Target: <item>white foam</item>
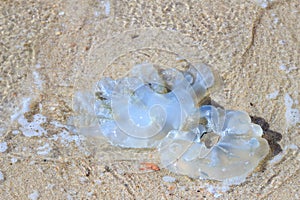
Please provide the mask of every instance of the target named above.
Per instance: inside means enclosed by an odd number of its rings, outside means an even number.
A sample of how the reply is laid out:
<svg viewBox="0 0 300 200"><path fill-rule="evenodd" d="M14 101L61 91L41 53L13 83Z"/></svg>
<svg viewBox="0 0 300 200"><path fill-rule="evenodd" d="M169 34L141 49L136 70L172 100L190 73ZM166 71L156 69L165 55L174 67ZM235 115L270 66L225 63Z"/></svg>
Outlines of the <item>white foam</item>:
<svg viewBox="0 0 300 200"><path fill-rule="evenodd" d="M57 121L51 121L50 124L51 124L58 128L64 128L68 129L68 126L64 125Z"/></svg>
<svg viewBox="0 0 300 200"><path fill-rule="evenodd" d="M266 98L269 99L274 99L278 96L279 92L277 89L275 92L274 90L274 92L267 95Z"/></svg>
<svg viewBox="0 0 300 200"><path fill-rule="evenodd" d="M35 66L35 68L39 69L40 67L41 69L41 64L37 63Z"/></svg>
<svg viewBox="0 0 300 200"><path fill-rule="evenodd" d="M54 188L55 184L49 184L44 188L48 190L52 190Z"/></svg>
<svg viewBox="0 0 300 200"><path fill-rule="evenodd" d="M49 154L52 149L49 144L50 143L46 143L46 144L37 148L38 151L37 152L38 155L45 155Z"/></svg>
<svg viewBox="0 0 300 200"><path fill-rule="evenodd" d="M300 111L298 109L294 108L292 108L294 103L294 102L290 95L286 93L284 97L286 109L285 118L286 116L286 121L289 127L290 126L294 126L298 123L300 123Z"/></svg>
<svg viewBox="0 0 300 200"><path fill-rule="evenodd" d="M100 16L100 12L99 11L95 11L94 14L95 17L99 17Z"/></svg>
<svg viewBox="0 0 300 200"><path fill-rule="evenodd" d="M39 90L42 90L44 88L42 86L43 82L40 77L40 75L37 71L33 71L34 84L36 84Z"/></svg>
<svg viewBox="0 0 300 200"><path fill-rule="evenodd" d="M105 14L108 16L110 13L110 2L111 1L107 0L104 2L105 10Z"/></svg>
<svg viewBox="0 0 300 200"><path fill-rule="evenodd" d="M15 163L19 160L18 159L13 157L12 159L11 157L11 162L14 163Z"/></svg>
<svg viewBox="0 0 300 200"><path fill-rule="evenodd" d="M299 69L295 66L291 66L286 72L286 73L290 73L291 71Z"/></svg>
<svg viewBox="0 0 300 200"><path fill-rule="evenodd" d="M17 135L21 132L18 130L14 130L13 129L12 134Z"/></svg>
<svg viewBox="0 0 300 200"><path fill-rule="evenodd" d="M286 43L286 41L284 40L280 40L277 42L281 45L287 44Z"/></svg>
<svg viewBox="0 0 300 200"><path fill-rule="evenodd" d="M288 149L297 150L300 148L295 144L289 144L291 145L287 145L284 149L284 150Z"/></svg>
<svg viewBox="0 0 300 200"><path fill-rule="evenodd" d="M169 176L164 176L163 179L164 182L172 183L176 181L177 180L173 177Z"/></svg>
<svg viewBox="0 0 300 200"><path fill-rule="evenodd" d="M29 137L34 136L42 136L42 135L47 133L45 129L42 127L40 125L46 122L46 117L41 114L37 114L33 116L34 118L35 119L31 122L28 122L24 117L20 118L19 118L18 122L22 125L24 126L22 127L21 128L21 129L24 135Z"/></svg>
<svg viewBox="0 0 300 200"><path fill-rule="evenodd" d="M56 135L55 135L51 138L50 139L57 141L59 138L60 140L60 142L64 145L68 146L71 142L73 142L78 146L82 145L81 144L81 141L85 140L84 136L80 135L71 135L68 131L64 130L62 132Z"/></svg>
<svg viewBox="0 0 300 200"><path fill-rule="evenodd" d="M269 3L269 0L254 0L256 4L262 8L267 8Z"/></svg>
<svg viewBox="0 0 300 200"><path fill-rule="evenodd" d="M31 200L37 200L39 197L39 192L36 190L34 190L30 195L29 193L28 198Z"/></svg>
<svg viewBox="0 0 300 200"><path fill-rule="evenodd" d="M86 196L90 198L96 193L93 191L89 191L91 192L86 192Z"/></svg>
<svg viewBox="0 0 300 200"><path fill-rule="evenodd" d="M215 198L218 198L222 196L221 192L220 194L219 192L219 188L212 185L208 185L207 187L207 191L214 195Z"/></svg>
<svg viewBox="0 0 300 200"><path fill-rule="evenodd" d="M0 137L3 136L6 130L4 127L0 127Z"/></svg>
<svg viewBox="0 0 300 200"><path fill-rule="evenodd" d="M21 132L22 130L23 135L28 136L26 137L41 136L47 134L47 131L40 125L46 122L46 117L41 114L36 114L32 117L34 118L32 122L28 122L28 120L23 115L19 117L18 122L22 127L20 127Z"/></svg>
<svg viewBox="0 0 300 200"><path fill-rule="evenodd" d="M274 19L273 23L276 24L278 24L279 20L279 19L275 13L272 13L271 15Z"/></svg>
<svg viewBox="0 0 300 200"><path fill-rule="evenodd" d="M287 69L286 65L283 65L283 64L279 66L279 69L285 71Z"/></svg>
<svg viewBox="0 0 300 200"><path fill-rule="evenodd" d="M97 185L101 185L102 181L98 179L93 181L95 182L94 183Z"/></svg>
<svg viewBox="0 0 300 200"><path fill-rule="evenodd" d="M4 181L4 176L2 172L0 170L0 181Z"/></svg>
<svg viewBox="0 0 300 200"><path fill-rule="evenodd" d="M1 142L0 145L0 153L4 153L7 149L8 147L6 142Z"/></svg>
<svg viewBox="0 0 300 200"><path fill-rule="evenodd" d="M290 73L291 71L299 69L295 66L292 66L288 67L285 65L283 64L279 66L279 69L283 71L285 71L286 74Z"/></svg>
<svg viewBox="0 0 300 200"><path fill-rule="evenodd" d="M29 111L30 109L30 104L31 98L24 98L22 102L22 108L11 116L11 121L15 121L16 120L23 114Z"/></svg>

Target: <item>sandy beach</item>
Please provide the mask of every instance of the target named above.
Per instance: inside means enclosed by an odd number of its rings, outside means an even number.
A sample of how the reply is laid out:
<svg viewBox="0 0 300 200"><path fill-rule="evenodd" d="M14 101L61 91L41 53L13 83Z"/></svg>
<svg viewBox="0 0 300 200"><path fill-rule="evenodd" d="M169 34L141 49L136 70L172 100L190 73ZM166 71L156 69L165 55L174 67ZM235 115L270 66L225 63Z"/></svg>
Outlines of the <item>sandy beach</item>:
<svg viewBox="0 0 300 200"><path fill-rule="evenodd" d="M300 2L296 0L251 0L247 1L171 0L134 1L128 0L42 0L29 1L15 0L2 0L0 4L0 199L134 199L300 199L300 58ZM219 74L223 81L222 86L211 95L211 99L219 105L228 109L247 111L252 118L252 122L260 125L264 132L263 136L269 143L270 153L247 179L239 185L228 186L217 181L194 179L173 173L162 167L156 150L132 149L124 149L110 145L95 129L94 118L89 113L79 112L74 98L79 94L88 107L90 103L87 97L91 94L97 81L104 77L118 78L123 76L136 64L148 62L171 67L178 66L178 59L184 59L192 63L205 63L213 67ZM145 163L150 163L158 168L149 169Z"/></svg>

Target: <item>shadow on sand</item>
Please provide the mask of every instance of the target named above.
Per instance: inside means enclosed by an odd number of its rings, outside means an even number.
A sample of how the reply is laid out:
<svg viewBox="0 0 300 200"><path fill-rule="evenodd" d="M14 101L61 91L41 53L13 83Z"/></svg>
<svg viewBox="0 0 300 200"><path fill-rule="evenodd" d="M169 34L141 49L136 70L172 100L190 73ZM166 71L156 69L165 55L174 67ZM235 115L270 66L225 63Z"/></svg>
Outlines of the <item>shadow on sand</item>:
<svg viewBox="0 0 300 200"><path fill-rule="evenodd" d="M275 131L269 129L270 126L269 125L266 121L266 120L260 117L254 116L250 116L253 124L254 123L260 125L263 130L263 134L264 133L262 137L266 139L267 140L271 150L270 157L272 158L282 152L282 148L281 147L278 143L282 138L282 135L279 133Z"/></svg>

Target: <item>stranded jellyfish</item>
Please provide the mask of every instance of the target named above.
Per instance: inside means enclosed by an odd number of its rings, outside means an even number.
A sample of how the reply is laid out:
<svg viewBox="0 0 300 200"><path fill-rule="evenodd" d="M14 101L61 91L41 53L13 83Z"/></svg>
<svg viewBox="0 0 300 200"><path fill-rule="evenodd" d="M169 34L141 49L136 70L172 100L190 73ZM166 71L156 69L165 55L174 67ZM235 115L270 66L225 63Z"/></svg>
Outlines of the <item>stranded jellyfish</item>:
<svg viewBox="0 0 300 200"><path fill-rule="evenodd" d="M210 179L223 181L224 180L234 178L244 178L256 168L261 160L269 153L269 147L267 141L261 137L263 132L260 126L252 123L248 114L241 111L225 110L208 105L200 106L200 120L198 126L188 131L173 130L163 139L159 147L162 165L174 172L196 178Z"/></svg>
<svg viewBox="0 0 300 200"><path fill-rule="evenodd" d="M146 63L134 66L127 76L114 80L107 77L103 78L97 83L94 108L101 132L108 140L113 145L130 148L158 148L163 166L176 173L187 175L191 177L218 180L222 181L234 178L244 178L256 168L261 160L269 153L269 147L266 140L261 137L263 133L261 127L252 123L248 114L241 111L226 110L209 105L202 105L205 98L218 84L218 77L207 65L201 64L194 66L190 65L182 69L167 68Z"/></svg>
<svg viewBox="0 0 300 200"><path fill-rule="evenodd" d="M165 136L172 130L180 130L188 124L190 125L197 122L199 117L196 113L199 112L197 108L200 101L207 95L207 91L214 85L214 77L212 72L206 65L190 66L185 69L181 70L170 68L165 68L147 63L134 66L127 76L116 80L109 78L103 78L97 84L97 88L95 94L96 99L94 107L101 131L106 138L114 145L133 148L148 148L156 147Z"/></svg>

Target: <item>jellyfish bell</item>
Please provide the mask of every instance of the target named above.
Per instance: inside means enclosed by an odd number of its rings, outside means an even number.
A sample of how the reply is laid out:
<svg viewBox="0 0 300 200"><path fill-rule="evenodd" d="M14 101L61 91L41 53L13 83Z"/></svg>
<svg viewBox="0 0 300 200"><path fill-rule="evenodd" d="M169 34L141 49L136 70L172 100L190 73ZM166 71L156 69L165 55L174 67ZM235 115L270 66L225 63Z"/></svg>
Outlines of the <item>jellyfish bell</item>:
<svg viewBox="0 0 300 200"><path fill-rule="evenodd" d="M200 109L201 118L205 118L206 123L200 124L198 128L188 131L171 131L162 141L159 147L159 151L161 156L161 162L163 166L176 173L187 175L194 178L202 178L222 181L239 178L245 178L256 168L262 159L264 159L269 152L269 147L267 141L262 137L262 131L260 126L252 123L247 113L241 111L225 110L211 106L202 106ZM175 154L173 148L173 146L177 146Z"/></svg>
<svg viewBox="0 0 300 200"><path fill-rule="evenodd" d="M117 80L113 80L105 79L105 81L100 80L97 84L95 108L102 133L107 137L112 144L124 147L139 148L147 148L156 147L169 131L181 129L189 115L197 111L197 97L191 85L186 79L181 71L174 69L161 67L147 63L138 65L132 68L127 77L124 77Z"/></svg>

